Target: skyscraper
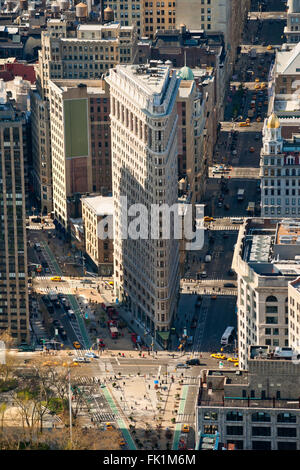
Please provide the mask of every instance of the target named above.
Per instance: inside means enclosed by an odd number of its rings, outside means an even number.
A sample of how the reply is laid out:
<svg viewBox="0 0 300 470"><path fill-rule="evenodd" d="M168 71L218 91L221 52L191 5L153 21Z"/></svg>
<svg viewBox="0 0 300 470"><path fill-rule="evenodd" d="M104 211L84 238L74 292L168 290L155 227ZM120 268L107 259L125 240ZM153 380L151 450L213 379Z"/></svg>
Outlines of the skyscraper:
<svg viewBox="0 0 300 470"><path fill-rule="evenodd" d="M122 239L125 228L124 215L133 204L142 204L150 214L152 204L160 205L165 204L170 207L177 202L177 119L176 100L179 84L179 79L169 66L151 62L149 66L120 65L110 71L109 75L106 79L111 88L111 128L112 172L114 207L114 251L115 293L117 297L126 302L133 316L163 344L166 345L171 320L176 311L179 286L179 245L172 235L167 240L162 237L162 218L159 219L159 239L152 239L149 228L147 239ZM149 221L149 216L145 215L140 225L142 231ZM120 196L128 198L125 208Z"/></svg>
<svg viewBox="0 0 300 470"><path fill-rule="evenodd" d="M23 139L25 120L22 113L17 113L10 102L0 104L0 197L1 201L0 212L1 216L0 221L0 330L10 330L12 336L20 342L29 340L29 309L28 290L27 257L26 227L24 177L24 137Z"/></svg>

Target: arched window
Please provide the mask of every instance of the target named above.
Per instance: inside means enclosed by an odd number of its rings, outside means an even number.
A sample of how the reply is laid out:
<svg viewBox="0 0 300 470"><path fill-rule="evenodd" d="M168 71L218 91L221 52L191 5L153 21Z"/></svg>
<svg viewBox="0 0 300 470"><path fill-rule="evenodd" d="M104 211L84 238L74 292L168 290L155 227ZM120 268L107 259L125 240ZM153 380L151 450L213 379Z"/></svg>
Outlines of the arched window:
<svg viewBox="0 0 300 470"><path fill-rule="evenodd" d="M269 296L266 298L266 302L277 302L277 298L274 296Z"/></svg>
<svg viewBox="0 0 300 470"><path fill-rule="evenodd" d="M252 422L270 422L271 420L270 415L269 413L261 412L255 412L257 413L252 413Z"/></svg>
<svg viewBox="0 0 300 470"><path fill-rule="evenodd" d="M284 423L296 423L296 415L289 413L279 413L277 416L277 422Z"/></svg>

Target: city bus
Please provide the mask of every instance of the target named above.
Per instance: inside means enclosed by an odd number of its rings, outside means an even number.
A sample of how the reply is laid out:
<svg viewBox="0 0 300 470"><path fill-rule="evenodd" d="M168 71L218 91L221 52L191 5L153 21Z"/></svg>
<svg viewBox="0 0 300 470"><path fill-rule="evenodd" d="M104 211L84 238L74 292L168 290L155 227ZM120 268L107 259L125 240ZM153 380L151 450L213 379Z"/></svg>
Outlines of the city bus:
<svg viewBox="0 0 300 470"><path fill-rule="evenodd" d="M231 326L228 326L222 336L221 341L221 345L227 345L232 342L235 336L235 328Z"/></svg>

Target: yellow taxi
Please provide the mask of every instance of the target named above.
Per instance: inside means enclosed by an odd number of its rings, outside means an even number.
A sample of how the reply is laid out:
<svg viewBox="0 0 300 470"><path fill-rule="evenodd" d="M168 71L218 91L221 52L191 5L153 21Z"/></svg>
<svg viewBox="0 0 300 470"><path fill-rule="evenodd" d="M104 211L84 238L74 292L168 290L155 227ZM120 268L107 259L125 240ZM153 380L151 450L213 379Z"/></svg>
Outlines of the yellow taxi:
<svg viewBox="0 0 300 470"><path fill-rule="evenodd" d="M114 282L113 281L109 281L108 284L112 286L114 285Z"/></svg>
<svg viewBox="0 0 300 470"><path fill-rule="evenodd" d="M234 365L234 367L239 367L239 362L236 362L232 365Z"/></svg>
<svg viewBox="0 0 300 470"><path fill-rule="evenodd" d="M120 447L122 447L126 445L126 441L124 439L120 439L119 442Z"/></svg>
<svg viewBox="0 0 300 470"><path fill-rule="evenodd" d="M73 347L76 349L80 349L81 347L80 343L76 341L73 342Z"/></svg>
<svg viewBox="0 0 300 470"><path fill-rule="evenodd" d="M258 84L256 84L255 87L256 90L260 89L260 85Z"/></svg>
<svg viewBox="0 0 300 470"><path fill-rule="evenodd" d="M268 45L267 48L267 50L272 50L272 46L270 45Z"/></svg>
<svg viewBox="0 0 300 470"><path fill-rule="evenodd" d="M234 357L230 357L226 359L228 360L227 361L236 363L238 360L238 359Z"/></svg>
<svg viewBox="0 0 300 470"><path fill-rule="evenodd" d="M50 280L55 282L59 282L63 280L62 279L61 276L54 276L53 278L52 276Z"/></svg>
<svg viewBox="0 0 300 470"><path fill-rule="evenodd" d="M113 430L114 428L115 427L111 424L113 423L108 422L104 425L106 425L106 430Z"/></svg>
<svg viewBox="0 0 300 470"><path fill-rule="evenodd" d="M223 360L227 358L227 356L223 354L219 353L214 353L213 355L212 353L210 357L217 359L221 359Z"/></svg>
<svg viewBox="0 0 300 470"><path fill-rule="evenodd" d="M265 82L261 83L260 87L262 91L263 90L266 88L266 84L264 83Z"/></svg>
<svg viewBox="0 0 300 470"><path fill-rule="evenodd" d="M182 432L187 433L189 433L190 428L189 425L185 424L184 424L182 428Z"/></svg>
<svg viewBox="0 0 300 470"><path fill-rule="evenodd" d="M256 77L255 82L259 83L259 81L260 81L258 77L257 79Z"/></svg>
<svg viewBox="0 0 300 470"><path fill-rule="evenodd" d="M214 218L210 216L205 216L204 218L204 222L209 222L214 221Z"/></svg>
<svg viewBox="0 0 300 470"><path fill-rule="evenodd" d="M247 118L246 121L248 123L250 123L250 118Z"/></svg>

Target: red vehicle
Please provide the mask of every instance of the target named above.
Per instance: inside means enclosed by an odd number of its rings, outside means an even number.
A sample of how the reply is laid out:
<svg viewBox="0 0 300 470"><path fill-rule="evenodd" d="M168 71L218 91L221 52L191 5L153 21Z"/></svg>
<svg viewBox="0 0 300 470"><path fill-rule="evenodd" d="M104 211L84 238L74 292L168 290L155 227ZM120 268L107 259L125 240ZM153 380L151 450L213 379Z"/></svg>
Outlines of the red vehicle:
<svg viewBox="0 0 300 470"><path fill-rule="evenodd" d="M131 333L131 339L134 344L136 344L137 339L137 335L135 333Z"/></svg>
<svg viewBox="0 0 300 470"><path fill-rule="evenodd" d="M116 320L118 320L119 317L118 312L115 308L111 307L108 307L107 310L108 315L111 319Z"/></svg>

